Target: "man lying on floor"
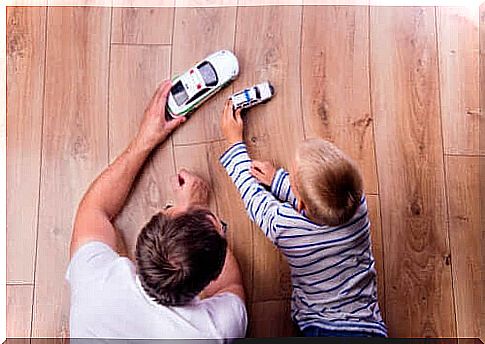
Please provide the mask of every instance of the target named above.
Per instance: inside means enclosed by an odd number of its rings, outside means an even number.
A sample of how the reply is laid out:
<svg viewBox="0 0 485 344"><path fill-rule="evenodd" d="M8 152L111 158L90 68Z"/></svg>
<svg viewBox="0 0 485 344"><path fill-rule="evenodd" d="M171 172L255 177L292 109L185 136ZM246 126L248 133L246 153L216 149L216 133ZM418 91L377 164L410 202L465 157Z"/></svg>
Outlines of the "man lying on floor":
<svg viewBox="0 0 485 344"><path fill-rule="evenodd" d="M146 111L138 133L125 150L92 184L84 196L77 211L70 248L71 259L66 276L71 288L70 332L71 338L188 338L221 339L244 337L247 325L247 317L244 291L239 267L224 238L225 225L207 209L209 188L203 180L183 170L171 180L176 198L176 206L154 215L141 231L136 244L136 263L116 253L117 234L112 221L122 208L132 187L133 181L152 150L165 140L186 118L166 122L164 114L167 95L172 85L169 80L160 85Z"/></svg>

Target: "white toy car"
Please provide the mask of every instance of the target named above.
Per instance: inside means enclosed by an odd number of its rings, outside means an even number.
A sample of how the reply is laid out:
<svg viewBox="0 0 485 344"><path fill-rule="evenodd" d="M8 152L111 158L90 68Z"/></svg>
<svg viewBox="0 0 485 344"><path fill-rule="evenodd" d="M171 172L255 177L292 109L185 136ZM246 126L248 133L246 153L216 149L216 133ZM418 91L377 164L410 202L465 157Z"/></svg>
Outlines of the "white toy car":
<svg viewBox="0 0 485 344"><path fill-rule="evenodd" d="M170 91L167 102L167 111L170 116L174 118L187 115L193 111L210 97L237 77L239 70L239 65L236 56L231 52L227 50L221 50L210 55L181 75L173 79L173 85Z"/></svg>
<svg viewBox="0 0 485 344"><path fill-rule="evenodd" d="M233 105L234 110L241 108L242 109L248 108L261 103L267 102L274 94L274 89L272 85L267 81L261 83L245 89L238 92L232 95L231 98Z"/></svg>

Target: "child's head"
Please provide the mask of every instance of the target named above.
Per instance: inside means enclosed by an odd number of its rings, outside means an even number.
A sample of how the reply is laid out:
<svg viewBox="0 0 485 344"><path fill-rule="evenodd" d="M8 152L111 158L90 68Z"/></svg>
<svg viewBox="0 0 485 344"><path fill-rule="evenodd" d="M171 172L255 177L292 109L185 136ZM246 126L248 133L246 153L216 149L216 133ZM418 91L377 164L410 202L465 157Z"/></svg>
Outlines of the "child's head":
<svg viewBox="0 0 485 344"><path fill-rule="evenodd" d="M292 184L301 203L300 208L304 209L309 218L318 223L334 226L342 224L350 220L359 206L362 195L362 178L359 171L354 162L333 144L322 139L310 139L303 142L297 149Z"/></svg>

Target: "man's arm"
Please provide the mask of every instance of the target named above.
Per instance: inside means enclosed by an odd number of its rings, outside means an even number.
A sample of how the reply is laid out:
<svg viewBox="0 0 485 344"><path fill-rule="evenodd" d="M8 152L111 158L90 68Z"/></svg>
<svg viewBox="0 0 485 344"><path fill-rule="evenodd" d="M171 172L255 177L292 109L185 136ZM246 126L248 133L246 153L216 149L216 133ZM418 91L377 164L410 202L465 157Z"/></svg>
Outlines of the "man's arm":
<svg viewBox="0 0 485 344"><path fill-rule="evenodd" d="M131 189L134 180L144 162L154 147L166 139L173 130L184 121L185 117L167 122L165 118L165 109L166 99L171 86L170 81L166 81L159 86L145 112L143 120L138 133L122 154L109 166L102 173L91 185L79 205L76 216L71 240L70 253L72 257L76 250L84 244L91 241L101 241L113 248L116 248L117 239L115 229L111 222L122 208Z"/></svg>
<svg viewBox="0 0 485 344"><path fill-rule="evenodd" d="M245 295L240 269L236 259L229 248L227 250L225 262L223 269L221 273L216 280L212 281L203 291L201 295L204 299L212 296L226 292L230 292L238 296L245 302Z"/></svg>

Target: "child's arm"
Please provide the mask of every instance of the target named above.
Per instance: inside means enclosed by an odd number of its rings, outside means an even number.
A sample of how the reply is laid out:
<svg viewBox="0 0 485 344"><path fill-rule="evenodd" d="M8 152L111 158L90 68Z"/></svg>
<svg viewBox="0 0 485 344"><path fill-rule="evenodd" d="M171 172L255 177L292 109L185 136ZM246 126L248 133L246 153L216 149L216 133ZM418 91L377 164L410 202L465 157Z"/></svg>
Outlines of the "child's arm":
<svg viewBox="0 0 485 344"><path fill-rule="evenodd" d="M251 167L251 174L263 185L270 187L271 191L280 201L290 203L296 210L297 204L296 196L291 189L289 174L288 172L281 168L276 170L272 163L268 161L261 162L261 161L254 160Z"/></svg>
<svg viewBox="0 0 485 344"><path fill-rule="evenodd" d="M236 186L242 197L246 209L251 220L257 224L271 241L275 242L277 230L276 220L281 203L256 180L250 173L251 161L247 151L246 146L242 141L242 137L243 125L239 110L233 115L232 105L229 101L225 107L221 122L222 129L230 147L221 157L220 161Z"/></svg>

